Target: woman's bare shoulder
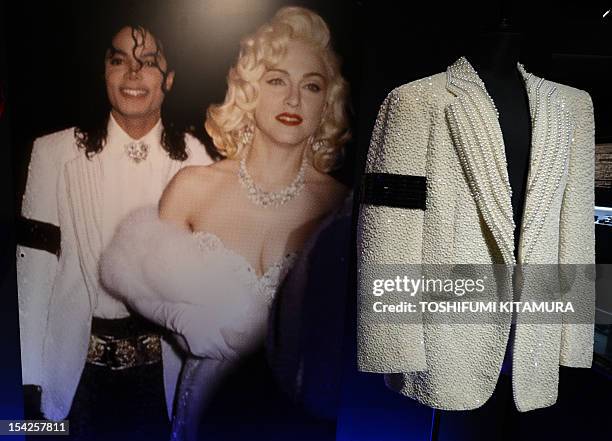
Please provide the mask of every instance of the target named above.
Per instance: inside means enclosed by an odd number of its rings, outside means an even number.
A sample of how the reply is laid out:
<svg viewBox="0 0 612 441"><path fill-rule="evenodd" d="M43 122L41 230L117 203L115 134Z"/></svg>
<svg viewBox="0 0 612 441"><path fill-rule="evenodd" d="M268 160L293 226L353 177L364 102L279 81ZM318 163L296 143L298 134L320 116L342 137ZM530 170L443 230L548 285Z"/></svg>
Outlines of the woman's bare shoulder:
<svg viewBox="0 0 612 441"><path fill-rule="evenodd" d="M174 177L170 181L164 191L160 201L160 207L174 206L176 203L183 204L186 199L195 202L200 199L213 182L214 173L209 170L212 166L191 165L185 167L178 171Z"/></svg>
<svg viewBox="0 0 612 441"><path fill-rule="evenodd" d="M200 211L202 206L206 206L211 202L211 198L217 196L220 190L227 187L227 182L230 175L226 170L227 166L219 167L220 163L226 161L222 161L205 166L198 165L186 166L179 171L168 184L160 200L159 209L161 217L165 219L171 220L180 225L187 225L191 223L193 216Z"/></svg>
<svg viewBox="0 0 612 441"><path fill-rule="evenodd" d="M349 193L349 188L333 177L327 174L316 171L313 171L309 179L312 199L312 202L320 206L323 212L328 212L340 206Z"/></svg>
<svg viewBox="0 0 612 441"><path fill-rule="evenodd" d="M233 174L237 172L239 165L239 161L236 159L223 159L207 167L210 170L218 174Z"/></svg>
<svg viewBox="0 0 612 441"><path fill-rule="evenodd" d="M211 174L211 172L215 164L209 165L191 165L183 167L176 175L174 179L183 185L188 185L193 182L206 177Z"/></svg>
<svg viewBox="0 0 612 441"><path fill-rule="evenodd" d="M350 189L338 180L328 174L324 173L314 170L313 170L309 177L313 189L318 192L325 193L331 193L332 196L339 196L347 194Z"/></svg>
<svg viewBox="0 0 612 441"><path fill-rule="evenodd" d="M223 160L210 165L192 165L182 168L174 177L170 185L181 191L185 191L189 192L193 191L202 192L203 188L214 186L216 182L221 181L228 176L227 160Z"/></svg>

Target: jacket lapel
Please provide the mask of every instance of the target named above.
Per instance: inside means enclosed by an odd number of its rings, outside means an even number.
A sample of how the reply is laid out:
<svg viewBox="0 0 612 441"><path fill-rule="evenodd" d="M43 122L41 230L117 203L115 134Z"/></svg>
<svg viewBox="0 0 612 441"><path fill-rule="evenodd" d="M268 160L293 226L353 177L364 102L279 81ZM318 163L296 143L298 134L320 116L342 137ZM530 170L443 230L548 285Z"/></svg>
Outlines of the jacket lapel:
<svg viewBox="0 0 612 441"><path fill-rule="evenodd" d="M535 246L539 242L543 226L543 221L548 215L553 203L553 199L559 187L568 164L569 147L575 123L571 114L559 94L555 84L535 76L526 72L523 66L519 65L519 69L525 81L529 101L532 124L532 140L530 164L527 181L527 186L519 249L519 259L521 263L529 263Z"/></svg>
<svg viewBox="0 0 612 441"><path fill-rule="evenodd" d="M504 144L501 129L498 122L497 110L484 85L474 69L465 58L461 58L447 69L447 89L457 97L446 109L446 115L452 138L477 206L500 251L504 264L515 264L514 249L514 223L511 202L511 191L508 175Z"/></svg>
<svg viewBox="0 0 612 441"><path fill-rule="evenodd" d="M503 138L495 106L478 74L465 58L461 58L447 69L447 89L457 97L445 110L452 138L477 205L487 226L498 244L504 263L514 264L514 225L511 202L511 189L509 183ZM544 220L549 212L567 166L568 156L574 125L573 117L560 97L556 86L552 83L528 73L520 64L519 68L524 80L529 102L532 125L532 141L525 202L518 255L521 263L529 263L535 244L539 242Z"/></svg>
<svg viewBox="0 0 612 441"><path fill-rule="evenodd" d="M77 157L65 164L65 177L71 216L77 244L81 266L84 276L90 299L92 310L97 306L97 294L100 287L98 279L98 262L102 247L102 230L101 226L102 218L101 208L102 204L102 169L100 160L96 155L91 159L87 159L86 155L82 153Z"/></svg>

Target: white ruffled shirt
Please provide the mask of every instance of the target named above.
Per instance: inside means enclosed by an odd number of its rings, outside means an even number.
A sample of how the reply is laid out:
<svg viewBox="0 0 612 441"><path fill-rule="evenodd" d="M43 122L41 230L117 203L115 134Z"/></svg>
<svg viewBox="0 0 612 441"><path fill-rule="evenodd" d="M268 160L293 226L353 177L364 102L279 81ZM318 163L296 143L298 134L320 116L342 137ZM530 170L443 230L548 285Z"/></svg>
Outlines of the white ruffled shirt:
<svg viewBox="0 0 612 441"><path fill-rule="evenodd" d="M163 127L160 119L154 127L143 137L139 139L133 139L121 128L111 114L109 118L107 142L100 156L103 173L102 189L103 193L102 222L103 248L107 246L111 240L120 221L129 213L137 208L158 203L165 186L170 179L171 163L166 152L161 145L161 138ZM95 317L110 319L126 317L129 313L125 305L114 297L101 287L98 293L98 303L93 313ZM126 154L125 147L128 143L141 141L149 145L147 158L137 163Z"/></svg>

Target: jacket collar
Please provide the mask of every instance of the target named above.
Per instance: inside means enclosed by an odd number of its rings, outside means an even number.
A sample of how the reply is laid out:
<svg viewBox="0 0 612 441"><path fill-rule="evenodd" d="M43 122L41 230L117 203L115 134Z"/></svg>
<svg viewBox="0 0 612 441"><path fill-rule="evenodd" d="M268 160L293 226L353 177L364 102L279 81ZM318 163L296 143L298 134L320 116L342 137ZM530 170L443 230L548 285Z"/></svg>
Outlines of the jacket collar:
<svg viewBox="0 0 612 441"><path fill-rule="evenodd" d="M125 159L126 154L124 150L125 145L134 142L143 142L151 147L149 155L162 157L166 156L161 143L163 128L161 117L149 132L140 139L134 139L127 133L123 129L110 112L107 130L106 144L101 153L117 159Z"/></svg>
<svg viewBox="0 0 612 441"><path fill-rule="evenodd" d="M462 57L447 69L447 88L456 98L446 107L446 114L452 137L474 198L481 214L498 247L502 262L508 264L517 263L514 254L514 225L511 201L511 188L509 182L503 137L498 120L498 112L483 82L466 58ZM518 68L524 80L529 102L532 125L532 141L525 203L518 254L520 263L527 263L542 231L543 221L547 216L567 165L569 145L573 128L573 120L554 84L530 74L519 63Z"/></svg>

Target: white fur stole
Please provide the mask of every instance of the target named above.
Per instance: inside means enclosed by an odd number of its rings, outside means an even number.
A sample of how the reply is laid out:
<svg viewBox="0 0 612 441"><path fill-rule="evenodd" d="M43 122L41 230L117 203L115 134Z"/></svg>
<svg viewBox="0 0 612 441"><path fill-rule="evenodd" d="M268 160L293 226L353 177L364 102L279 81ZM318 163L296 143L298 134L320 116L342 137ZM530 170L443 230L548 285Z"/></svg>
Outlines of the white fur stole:
<svg viewBox="0 0 612 441"><path fill-rule="evenodd" d="M102 254L100 261L100 279L107 290L146 318L183 335L187 341L190 351L196 355L207 356L211 354L211 345L218 347L221 341L234 352L243 352L262 341L268 313L267 305L244 279L236 275L235 263L224 258L225 253L202 249L194 234L159 219L156 207L148 207L136 210L126 217L119 226L111 242ZM163 304L163 308L156 307Z"/></svg>

